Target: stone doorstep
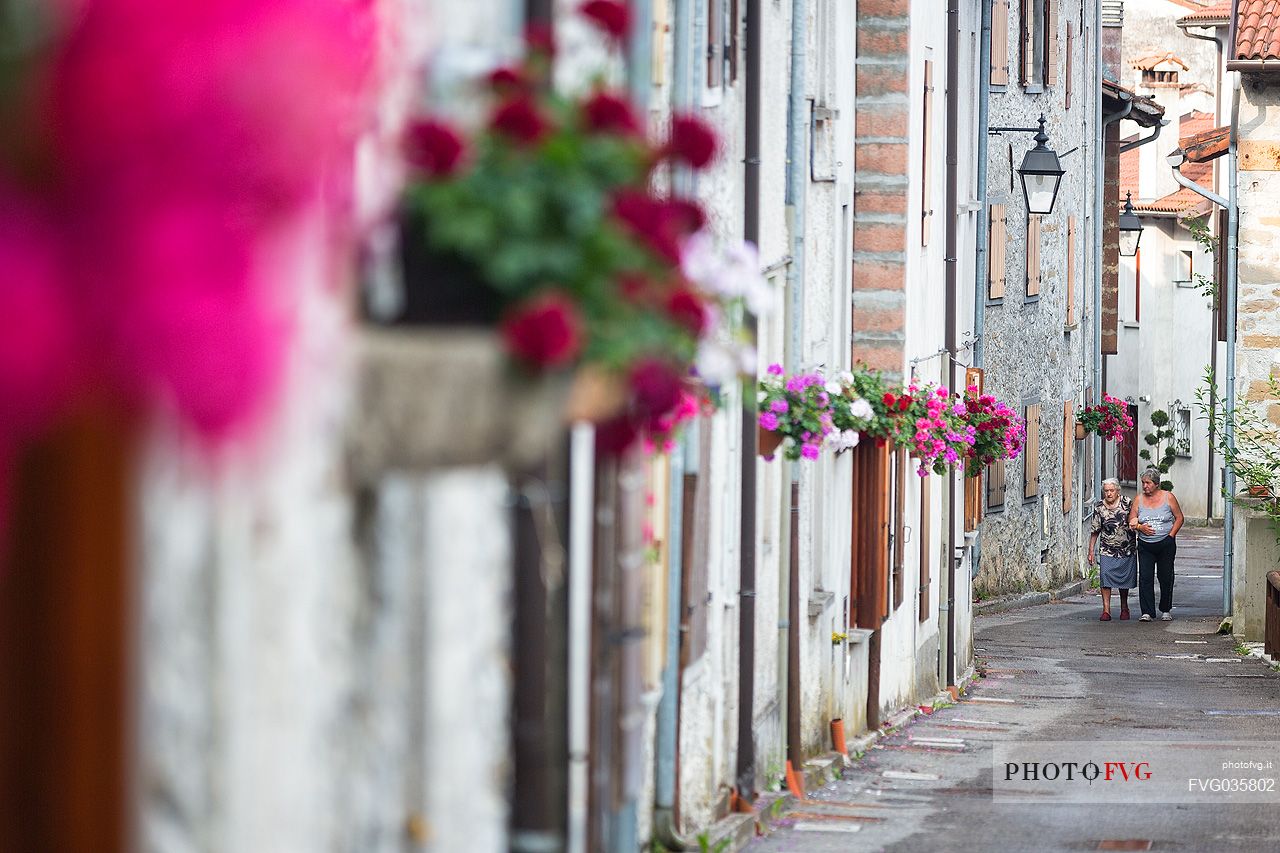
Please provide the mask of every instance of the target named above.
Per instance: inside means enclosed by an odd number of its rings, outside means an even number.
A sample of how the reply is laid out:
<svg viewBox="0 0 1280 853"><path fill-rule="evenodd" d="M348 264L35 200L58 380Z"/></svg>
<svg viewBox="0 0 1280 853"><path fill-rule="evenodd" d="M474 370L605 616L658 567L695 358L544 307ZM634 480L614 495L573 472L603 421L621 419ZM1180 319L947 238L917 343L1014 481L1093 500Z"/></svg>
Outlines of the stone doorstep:
<svg viewBox="0 0 1280 853"><path fill-rule="evenodd" d="M769 817L780 817L799 804L790 792L784 790L777 793L760 794L753 813L732 813L721 819L706 832L710 849L714 850L726 839L730 843L723 848L723 853L740 853L757 835L766 836L772 832ZM806 761L801 771L805 792L816 790L836 780L845 768L852 765L857 759L846 757L833 751ZM923 714L916 704L890 715L882 728L865 734L848 741L847 748L850 756L868 751L884 736L892 734ZM944 690L923 704L934 705L953 702L952 694ZM975 670L971 667L960 680L959 690L962 694L975 677ZM699 833L686 833L693 839Z"/></svg>
<svg viewBox="0 0 1280 853"><path fill-rule="evenodd" d="M1081 579L1067 584L1053 590L1042 592L1033 592L999 597L973 604L973 612L975 616L995 614L1061 600L1083 594L1086 590L1087 580Z"/></svg>

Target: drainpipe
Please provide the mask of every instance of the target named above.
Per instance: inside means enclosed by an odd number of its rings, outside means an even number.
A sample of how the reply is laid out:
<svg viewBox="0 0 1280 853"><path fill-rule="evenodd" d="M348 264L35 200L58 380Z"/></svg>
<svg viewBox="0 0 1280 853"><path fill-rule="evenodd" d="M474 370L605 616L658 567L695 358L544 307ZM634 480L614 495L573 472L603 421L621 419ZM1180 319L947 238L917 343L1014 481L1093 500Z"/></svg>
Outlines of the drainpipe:
<svg viewBox="0 0 1280 853"><path fill-rule="evenodd" d="M979 55L979 109L976 132L977 156L977 186L979 206L979 215L975 231L974 333L973 342L973 365L980 368L984 365L984 340L988 266L987 254L989 249L987 183L987 163L989 144L988 128L989 124L990 76L991 64L990 49L992 22L992 2L981 2L981 29ZM976 577L981 560L981 536L974 538L971 548L970 577Z"/></svg>
<svg viewBox="0 0 1280 853"><path fill-rule="evenodd" d="M956 382L955 356L957 351L956 329L958 286L958 157L960 21L959 0L952 0L948 3L946 134L946 191L945 324L945 347L947 354L948 388L954 390ZM947 641L946 686L955 686L956 653L955 592L956 579L955 540L955 484L954 471L947 474L947 545L945 570L948 578L947 605Z"/></svg>
<svg viewBox="0 0 1280 853"><path fill-rule="evenodd" d="M785 200L788 214L791 262L787 270L790 322L786 360L789 374L798 371L804 362L803 346L804 306L805 212L807 168L805 164L807 121L805 84L807 0L791 0L791 22L786 181ZM788 578L783 599L787 612L786 657L786 737L788 758L797 772L801 769L800 701L799 536L799 501L801 472L798 460L791 465L790 512L786 514L792 527L788 540L792 549L788 562Z"/></svg>
<svg viewBox="0 0 1280 853"><path fill-rule="evenodd" d="M653 837L669 851L685 851L695 849L680 833L676 820L679 726L681 588L686 537L693 533L685 528L685 487L682 472L691 473L697 469L698 449L695 434L691 431L685 436L680 453L672 454L670 468L670 527L668 542L666 657L662 678L662 695L658 706L656 727L655 808L653 819ZM692 99L689 64L694 61L688 49L691 24L691 0L675 0L673 22L674 64L673 96L677 110L688 111ZM691 173L681 169L673 178L682 194L692 195Z"/></svg>
<svg viewBox="0 0 1280 853"><path fill-rule="evenodd" d="M594 426L584 423L573 426L570 437L570 449L568 619L568 790L567 853L587 853L590 728L591 610L594 510Z"/></svg>
<svg viewBox="0 0 1280 853"><path fill-rule="evenodd" d="M1227 394L1225 410L1229 415L1225 420L1224 430L1229 452L1234 458L1235 444L1234 414L1236 403L1237 275L1238 228L1239 224L1238 197L1238 164L1237 157L1239 106L1241 87L1240 73L1235 72L1232 81L1232 101L1228 157L1228 215L1226 287L1225 295L1227 338L1226 346ZM1224 616L1233 614L1232 594L1234 559L1234 501L1236 489L1235 473L1229 464L1223 477L1226 496L1224 507L1224 553L1223 608Z"/></svg>
<svg viewBox="0 0 1280 853"><path fill-rule="evenodd" d="M1133 102L1130 97L1121 109L1113 113L1102 112L1101 41L1101 25L1097 29L1099 75L1098 79L1099 109L1102 119L1099 126L1097 151L1100 160L1095 171L1094 228L1096 243L1094 257L1093 303L1094 307L1094 354L1093 397L1095 405L1101 401L1103 392L1104 358L1102 351L1102 279L1105 208L1104 178L1106 165L1106 135L1108 126L1125 118L1132 112ZM1100 494L1100 485L1104 475L1103 462L1103 443L1100 436L1092 436L1094 456L1093 465L1093 480L1090 487L1090 498Z"/></svg>
<svg viewBox="0 0 1280 853"><path fill-rule="evenodd" d="M736 779L739 796L749 802L755 799L755 756L753 727L755 638L757 423L756 398L751 387L741 397L741 497L739 605L739 680ZM759 245L759 235L761 79L761 0L746 0L744 75L744 240ZM748 335L754 341L756 333L756 319L747 311L745 322Z"/></svg>

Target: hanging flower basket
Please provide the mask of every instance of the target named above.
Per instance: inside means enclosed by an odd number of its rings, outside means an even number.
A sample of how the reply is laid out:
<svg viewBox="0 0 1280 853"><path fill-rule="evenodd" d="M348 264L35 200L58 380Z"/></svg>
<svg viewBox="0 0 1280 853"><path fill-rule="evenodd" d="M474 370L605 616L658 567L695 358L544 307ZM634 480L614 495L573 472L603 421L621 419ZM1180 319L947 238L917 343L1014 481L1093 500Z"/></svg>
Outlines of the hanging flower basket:
<svg viewBox="0 0 1280 853"><path fill-rule="evenodd" d="M1113 441L1122 442L1126 433L1135 426L1127 410L1127 403L1110 395L1104 394L1103 402L1095 406L1089 406L1077 414L1077 438L1082 438L1081 429L1088 433L1096 433L1105 441Z"/></svg>
<svg viewBox="0 0 1280 853"><path fill-rule="evenodd" d="M758 455L766 459L772 459L776 454L778 449L782 444L785 438L780 434L773 431L767 430L762 427L758 427Z"/></svg>
<svg viewBox="0 0 1280 853"><path fill-rule="evenodd" d="M1077 422L1074 428L1075 440L1080 441L1087 439L1088 432L1084 424Z"/></svg>

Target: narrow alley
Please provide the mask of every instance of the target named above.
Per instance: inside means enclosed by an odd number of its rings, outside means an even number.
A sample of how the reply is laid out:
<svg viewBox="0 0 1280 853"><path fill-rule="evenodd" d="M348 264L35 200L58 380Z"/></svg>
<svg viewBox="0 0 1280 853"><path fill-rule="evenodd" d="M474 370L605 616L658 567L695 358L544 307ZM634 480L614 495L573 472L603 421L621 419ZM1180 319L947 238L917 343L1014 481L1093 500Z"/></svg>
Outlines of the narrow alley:
<svg viewBox="0 0 1280 853"><path fill-rule="evenodd" d="M875 745L837 781L774 821L775 832L750 846L751 852L956 849L1008 850L1280 850L1273 826L1274 810L1253 805L1095 804L1002 804L993 799L993 745L1003 741L1268 741L1274 725L1277 675L1262 661L1236 654L1236 639L1218 633L1221 590L1221 530L1188 529L1180 536L1173 622L1098 622L1098 596L1091 594L976 620L977 664L983 674L957 703L917 717Z"/></svg>

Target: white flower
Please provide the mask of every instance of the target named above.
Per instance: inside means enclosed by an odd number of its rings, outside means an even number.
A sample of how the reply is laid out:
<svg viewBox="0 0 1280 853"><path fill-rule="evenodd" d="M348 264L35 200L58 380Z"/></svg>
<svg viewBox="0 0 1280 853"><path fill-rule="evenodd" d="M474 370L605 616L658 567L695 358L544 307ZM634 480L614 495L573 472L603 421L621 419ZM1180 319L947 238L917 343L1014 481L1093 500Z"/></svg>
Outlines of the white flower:
<svg viewBox="0 0 1280 853"><path fill-rule="evenodd" d="M839 433L832 433L829 439L829 443L836 452L852 449L858 445L860 438L860 434L854 430L846 430Z"/></svg>
<svg viewBox="0 0 1280 853"><path fill-rule="evenodd" d="M868 420L874 416L874 412L871 406L865 399L859 398L851 403L850 408L850 414L854 417L859 419Z"/></svg>
<svg viewBox="0 0 1280 853"><path fill-rule="evenodd" d="M682 246L681 257L681 267L684 274L690 281L708 288L723 265L713 237L708 231L702 230L689 237Z"/></svg>
<svg viewBox="0 0 1280 853"><path fill-rule="evenodd" d="M757 351L753 346L747 345L740 345L738 349L739 369L742 374L748 376L755 376L757 369Z"/></svg>
<svg viewBox="0 0 1280 853"><path fill-rule="evenodd" d="M852 373L848 371L844 371L839 374L837 378L840 383L845 386L852 385L854 381L854 377Z"/></svg>
<svg viewBox="0 0 1280 853"><path fill-rule="evenodd" d="M825 383L824 388L831 395L838 395L842 393L843 387L840 383L834 380L830 380Z"/></svg>

